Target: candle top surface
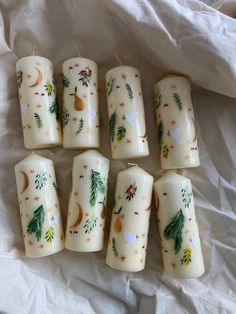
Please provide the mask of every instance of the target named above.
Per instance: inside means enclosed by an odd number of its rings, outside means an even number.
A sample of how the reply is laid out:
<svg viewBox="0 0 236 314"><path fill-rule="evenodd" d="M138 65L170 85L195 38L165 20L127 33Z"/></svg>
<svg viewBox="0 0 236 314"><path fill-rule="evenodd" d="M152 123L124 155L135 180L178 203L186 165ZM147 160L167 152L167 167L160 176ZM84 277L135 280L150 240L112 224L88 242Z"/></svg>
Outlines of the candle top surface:
<svg viewBox="0 0 236 314"><path fill-rule="evenodd" d="M137 166L132 166L128 168L119 172L118 175L123 174L133 175L144 176L148 177L153 179L153 177L147 172L142 168Z"/></svg>
<svg viewBox="0 0 236 314"><path fill-rule="evenodd" d="M138 68L126 65L120 65L118 66L117 66L107 71L105 77L106 75L106 77L110 75L114 72L122 72L126 70L129 70L139 72L139 69Z"/></svg>
<svg viewBox="0 0 236 314"><path fill-rule="evenodd" d="M189 179L183 176L176 173L175 171L170 170L166 172L162 177L155 181L154 185L159 184L157 183L162 183L170 181L171 182L178 181L182 181L187 182L185 181L190 181Z"/></svg>
<svg viewBox="0 0 236 314"><path fill-rule="evenodd" d="M34 55L30 56L26 56L21 58L17 60L16 64L17 64L27 61L33 60L34 62L38 60L42 60L43 59L44 61L49 63L52 64L52 63L48 58L36 55L32 56Z"/></svg>
<svg viewBox="0 0 236 314"><path fill-rule="evenodd" d="M87 62L91 62L95 64L96 65L97 65L96 62L88 58L80 57L79 56L77 57L71 58L64 61L62 65L63 66L65 66L69 63L74 62L78 62L76 63L82 62L86 63Z"/></svg>
<svg viewBox="0 0 236 314"><path fill-rule="evenodd" d="M173 74L169 74L157 82L154 86L155 87L163 83L167 83L170 82L177 80L181 80L190 85L191 85L190 81L186 76L182 75Z"/></svg>
<svg viewBox="0 0 236 314"><path fill-rule="evenodd" d="M31 154L19 162L15 167L16 167L26 162L32 162L47 161L51 161L51 160L41 156L42 155L35 154L33 153Z"/></svg>
<svg viewBox="0 0 236 314"><path fill-rule="evenodd" d="M97 159L98 158L102 159L107 162L109 163L109 159L102 155L102 154L95 150L89 150L85 151L85 152L78 155L74 157L74 160L76 160L88 158L93 158Z"/></svg>

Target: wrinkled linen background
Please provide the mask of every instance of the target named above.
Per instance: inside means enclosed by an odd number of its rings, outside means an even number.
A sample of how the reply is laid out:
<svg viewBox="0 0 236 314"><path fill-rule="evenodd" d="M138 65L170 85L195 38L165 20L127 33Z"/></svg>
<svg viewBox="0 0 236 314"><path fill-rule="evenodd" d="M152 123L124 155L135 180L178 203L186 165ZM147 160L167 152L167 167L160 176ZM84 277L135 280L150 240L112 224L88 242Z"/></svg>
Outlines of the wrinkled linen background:
<svg viewBox="0 0 236 314"><path fill-rule="evenodd" d="M217 10L224 1L170 0L163 1L147 0L139 1L113 0L47 1L1 0L0 77L0 222L0 313L70 313L146 313L236 313L236 144L236 20L221 13ZM104 75L107 70L118 65L115 55L116 51L123 63L140 68L142 76L142 83L151 156L138 160L129 160L137 163L156 178L162 173L160 169L153 92L153 84L172 70L187 74L193 82L193 99L198 129L201 164L199 168L181 171L192 180L206 271L200 279L188 280L177 280L166 277L163 273L159 234L154 209L151 216L146 265L145 270L139 273L126 273L113 270L105 264L105 257L116 174L127 167L127 161L111 161L108 212L106 227L105 248L99 253L76 253L65 250L56 255L35 259L25 258L15 183L14 165L31 153L24 149L17 89L15 75L15 64L18 58L32 54L32 47L36 44L36 53L47 57L53 61L60 105L62 100L61 67L63 61L77 55L72 40L77 44L81 55L92 59L98 64L100 81L101 147L99 151L110 158ZM66 150L61 147L55 149L35 151L54 161L60 193L64 224L66 220L68 200L71 187L71 173L72 159L80 150Z"/></svg>

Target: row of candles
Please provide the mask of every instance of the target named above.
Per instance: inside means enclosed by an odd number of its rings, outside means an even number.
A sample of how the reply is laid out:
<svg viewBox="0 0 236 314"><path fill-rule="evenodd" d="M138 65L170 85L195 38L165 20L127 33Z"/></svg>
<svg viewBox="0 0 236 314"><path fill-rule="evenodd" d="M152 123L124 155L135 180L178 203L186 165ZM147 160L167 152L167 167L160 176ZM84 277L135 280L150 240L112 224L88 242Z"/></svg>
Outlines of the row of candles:
<svg viewBox="0 0 236 314"><path fill-rule="evenodd" d="M182 278L192 278L201 276L204 272L204 267L198 229L195 214L192 189L190 180L170 170L153 184L155 178L136 165L118 173L117 177L115 195L106 260L107 264L116 269L126 271L139 271L145 268L145 262L153 185L161 240L161 247L165 272L171 276ZM15 170L26 255L30 257L46 256L60 251L65 247L70 250L81 252L95 252L101 250L103 246L109 165L109 160L94 150L89 150L74 158L72 174L72 189L69 202L65 240L62 224L53 162L36 154L32 154L17 164ZM62 138L54 84L52 63L46 58L35 56L20 59L17 63L17 83L19 92L25 148L34 149L62 145L66 148L99 148L99 122L97 66L93 61L83 58L72 58L63 63L63 141ZM161 163L162 169L174 169L199 166L199 158L194 116L191 98L191 88L189 80L184 76L169 75L155 85L154 92ZM135 68L127 66L119 66L106 73L106 90L109 120L109 129L112 155L113 159L125 159L143 157L149 155L144 109L140 78L140 72Z"/></svg>

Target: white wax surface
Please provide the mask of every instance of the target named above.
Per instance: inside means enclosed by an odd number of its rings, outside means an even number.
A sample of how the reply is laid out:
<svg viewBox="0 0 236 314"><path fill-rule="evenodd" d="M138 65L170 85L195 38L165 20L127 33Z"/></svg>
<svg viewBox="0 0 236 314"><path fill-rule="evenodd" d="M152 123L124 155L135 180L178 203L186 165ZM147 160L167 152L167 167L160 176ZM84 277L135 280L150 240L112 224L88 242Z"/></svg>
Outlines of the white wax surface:
<svg viewBox="0 0 236 314"><path fill-rule="evenodd" d="M30 149L35 149L56 146L60 145L62 142L61 129L56 101L56 95L53 74L53 66L50 60L39 56L29 56L18 60L16 64L16 70L17 82L21 111L22 124L24 139L24 147Z"/></svg>
<svg viewBox="0 0 236 314"><path fill-rule="evenodd" d="M67 249L82 252L92 252L102 250L103 246L104 232L106 213L107 187L109 167L109 160L94 150L90 150L75 157L73 162L72 179L72 189L68 209L68 215L66 233L66 240L65 245Z"/></svg>
<svg viewBox="0 0 236 314"><path fill-rule="evenodd" d="M190 278L195 278L201 276L204 272L204 266L199 235L198 225L196 220L191 182L190 180L171 171L170 171L154 183L154 188L159 226L161 241L161 249L163 258L164 270L169 276L181 278L185 279ZM168 237L167 233L170 232L174 233L178 224L182 241L179 241L180 245L179 249L175 251L175 243L177 243L177 237ZM178 214L179 219L177 223L174 218ZM180 226L180 219L183 223L182 229ZM173 220L175 220L175 226L173 226Z"/></svg>
<svg viewBox="0 0 236 314"><path fill-rule="evenodd" d="M122 159L143 157L149 155L145 120L144 107L141 86L140 73L138 69L128 66L119 66L110 70L106 74L106 89L108 110L109 122L109 128L111 144L112 156L113 159Z"/></svg>
<svg viewBox="0 0 236 314"><path fill-rule="evenodd" d="M185 77L173 75L169 75L157 83L154 88L154 95L156 107L156 115L160 148L161 167L164 169L173 169L195 167L200 166L199 157L194 115L191 97L191 86L189 80Z"/></svg>
<svg viewBox="0 0 236 314"><path fill-rule="evenodd" d="M18 163L15 167L17 189L23 233L25 248L25 252L28 257L39 257L53 254L64 249L64 235L61 218L60 207L57 192L57 186L54 169L53 162L50 160L35 154L32 154Z"/></svg>
<svg viewBox="0 0 236 314"><path fill-rule="evenodd" d="M118 173L117 177L115 195L115 204L113 211L110 229L110 234L107 251L106 263L113 268L120 270L133 272L140 271L145 268L145 261L148 236L151 199L152 195L153 177L141 168L134 166Z"/></svg>
<svg viewBox="0 0 236 314"><path fill-rule="evenodd" d="M64 148L77 148L100 147L100 130L98 104L98 71L96 63L91 60L84 58L73 58L64 62L62 67L63 69L63 86L64 90L63 95L63 144Z"/></svg>

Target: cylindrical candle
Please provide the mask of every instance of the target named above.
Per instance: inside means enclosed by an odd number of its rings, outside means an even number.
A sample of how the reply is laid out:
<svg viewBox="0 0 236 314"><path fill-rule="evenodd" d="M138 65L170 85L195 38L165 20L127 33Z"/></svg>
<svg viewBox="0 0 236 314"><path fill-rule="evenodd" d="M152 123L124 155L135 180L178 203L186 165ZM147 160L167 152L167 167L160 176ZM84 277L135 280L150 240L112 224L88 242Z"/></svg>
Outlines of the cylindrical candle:
<svg viewBox="0 0 236 314"><path fill-rule="evenodd" d="M63 62L63 85L64 89L63 106L63 144L64 148L87 148L98 147L100 146L100 142L98 100L98 81L97 66L95 62L86 58L73 58Z"/></svg>
<svg viewBox="0 0 236 314"><path fill-rule="evenodd" d="M16 64L16 68L17 84L19 93L24 141L25 148L30 149L36 149L55 146L62 144L61 128L59 120L59 114L56 99L56 93L53 76L53 66L50 60L39 56L29 56L18 60Z"/></svg>
<svg viewBox="0 0 236 314"><path fill-rule="evenodd" d="M18 163L15 167L17 189L20 211L26 255L29 257L40 257L50 255L60 251L64 248L64 236L61 218L60 208L57 193L57 186L53 163L51 160L35 154L32 154Z"/></svg>
<svg viewBox="0 0 236 314"><path fill-rule="evenodd" d="M156 107L156 113L158 132L160 151L161 167L164 169L173 169L195 167L200 165L199 159L197 139L195 127L195 121L191 97L191 87L190 82L186 77L173 75L168 75L154 86L154 95Z"/></svg>
<svg viewBox="0 0 236 314"><path fill-rule="evenodd" d="M151 197L152 197L153 177L141 168L134 166L118 173L115 194L115 205L113 211L107 252L106 263L113 268L124 271L128 271L132 272L141 271L145 266L146 251L148 235L149 225Z"/></svg>
<svg viewBox="0 0 236 314"><path fill-rule="evenodd" d="M199 235L198 225L196 220L195 213L191 182L190 180L173 172L169 171L167 173L154 183L154 190L156 202L159 227L164 268L164 270L169 276L181 278L195 278L201 276L204 272L204 266Z"/></svg>
<svg viewBox="0 0 236 314"><path fill-rule="evenodd" d="M138 69L128 66L119 66L110 70L106 74L106 90L108 110L109 120L109 130L111 143L112 159L118 159L137 158L149 155L149 150L148 146L145 119L143 99L141 87L140 73Z"/></svg>
<svg viewBox="0 0 236 314"><path fill-rule="evenodd" d="M72 191L70 197L68 209L68 214L65 245L67 249L80 252L93 252L102 250L103 246L104 231L106 212L107 187L109 167L109 160L96 151L92 150L89 150L75 157L73 161L72 180Z"/></svg>

